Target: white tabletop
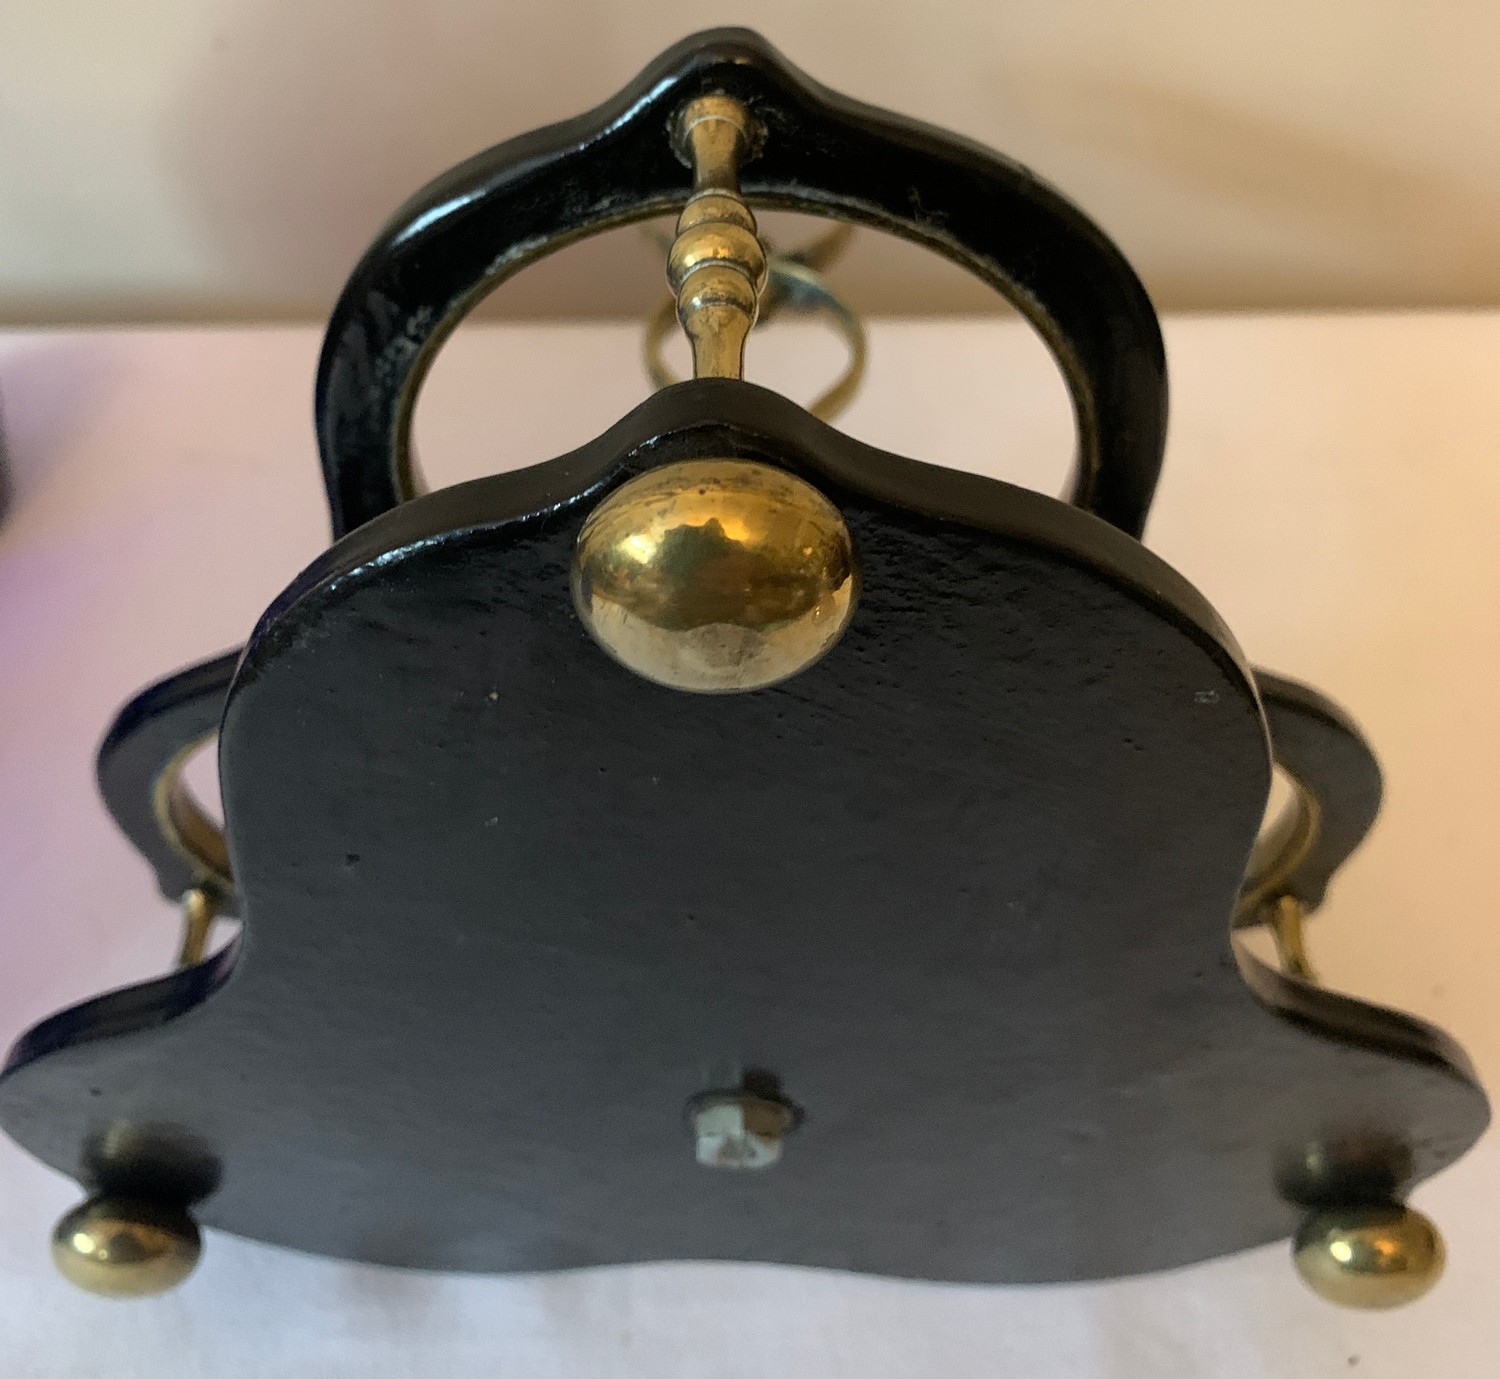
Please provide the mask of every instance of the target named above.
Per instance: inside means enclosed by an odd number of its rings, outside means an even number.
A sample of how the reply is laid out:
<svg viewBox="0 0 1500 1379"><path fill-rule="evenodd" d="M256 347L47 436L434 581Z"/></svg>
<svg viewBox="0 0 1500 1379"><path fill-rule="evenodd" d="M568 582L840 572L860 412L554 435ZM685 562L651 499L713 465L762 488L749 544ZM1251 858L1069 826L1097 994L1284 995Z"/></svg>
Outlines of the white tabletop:
<svg viewBox="0 0 1500 1379"><path fill-rule="evenodd" d="M1167 323L1174 392L1173 437L1148 543L1196 583L1223 614L1254 662L1315 684L1347 706L1373 738L1387 774L1387 805L1373 836L1336 883L1310 937L1325 982L1433 1019L1463 1042L1492 1086L1500 1086L1500 871L1492 860L1500 839L1500 554L1500 313L1466 315L1188 318ZM257 1376L499 1375L732 1379L1021 1375L1161 1379L1231 1376L1486 1379L1500 1371L1500 1154L1494 1135L1415 1197L1446 1232L1449 1274L1428 1300L1390 1315L1337 1312L1303 1291L1282 1246L1125 1283L1024 1288L937 1286L763 1266L652 1265L520 1278L437 1277L331 1262L211 1233L200 1272L174 1295L128 1305L81 1296L53 1276L45 1245L53 1219L78 1198L77 1188L0 1139L0 1371L9 1376ZM139 685L242 640L263 607L327 541L309 409L317 332L295 328L0 335L0 379L16 494L0 547L0 1042L62 1005L166 970L176 939L175 917L95 798L91 753L114 710ZM875 324L870 379L844 427L889 449L1058 491L1072 445L1064 394L1040 348L1016 322L907 322ZM546 459L598 433L645 392L628 326L467 327L440 358L417 416L418 446L433 484ZM801 397L838 356L816 332L785 325L753 345L752 375Z"/></svg>

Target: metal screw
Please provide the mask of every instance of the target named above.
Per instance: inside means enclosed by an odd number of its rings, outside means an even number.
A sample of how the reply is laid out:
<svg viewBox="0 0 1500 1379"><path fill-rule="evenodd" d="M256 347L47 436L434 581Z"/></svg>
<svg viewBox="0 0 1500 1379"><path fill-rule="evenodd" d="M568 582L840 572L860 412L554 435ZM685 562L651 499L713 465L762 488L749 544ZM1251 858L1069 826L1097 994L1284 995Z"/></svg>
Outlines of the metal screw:
<svg viewBox="0 0 1500 1379"><path fill-rule="evenodd" d="M781 1155L784 1138L796 1124L796 1113L784 1103L744 1093L709 1094L699 1099L690 1107L689 1116L696 1143L696 1161L707 1167L726 1169L764 1169L777 1162Z"/></svg>

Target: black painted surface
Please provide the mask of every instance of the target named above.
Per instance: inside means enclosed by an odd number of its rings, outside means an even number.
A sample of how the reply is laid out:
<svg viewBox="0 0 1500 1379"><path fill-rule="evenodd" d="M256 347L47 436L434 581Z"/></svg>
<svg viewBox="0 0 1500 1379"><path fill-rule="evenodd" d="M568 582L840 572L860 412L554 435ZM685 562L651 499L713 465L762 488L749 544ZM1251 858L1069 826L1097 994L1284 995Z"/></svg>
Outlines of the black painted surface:
<svg viewBox="0 0 1500 1379"><path fill-rule="evenodd" d="M1456 1050L1428 1026L1284 979L1246 957L1238 971L1227 926L1268 785L1265 724L1245 666L1209 607L1171 570L1110 526L1056 500L864 448L749 385L707 381L661 393L591 446L532 470L473 482L402 505L339 543L280 598L252 639L229 698L220 762L245 928L240 947L182 975L84 1006L34 1030L0 1081L0 1123L39 1157L89 1180L130 1176L133 1144L190 1145L205 1223L320 1252L426 1267L517 1271L655 1258L759 1259L943 1279L1023 1281L1109 1276L1190 1262L1286 1235L1295 1223L1286 1170L1313 1144L1404 1146L1400 1179L1421 1178L1454 1159L1483 1129L1486 1104ZM596 650L571 610L566 565L578 525L601 493L643 467L702 452L769 457L816 482L845 512L863 559L864 597L847 637L824 661L781 687L726 698L680 695L633 677ZM747 1068L771 1073L806 1114L780 1165L762 1175L710 1172L695 1164L682 1110L694 1093L734 1083Z"/></svg>
<svg viewBox="0 0 1500 1379"><path fill-rule="evenodd" d="M438 347L470 307L513 272L583 234L679 209L690 192L690 172L671 149L667 125L682 103L708 90L742 100L767 130L762 149L743 169L742 186L751 203L847 219L904 236L951 258L997 289L1033 323L1061 366L1073 399L1080 443L1074 501L1139 537L1160 469L1166 422L1166 373L1160 333L1152 305L1130 265L1095 223L1030 171L967 139L848 99L808 79L750 30L723 29L691 37L669 49L620 94L583 116L520 136L470 159L430 183L395 213L350 277L331 319L320 363L316 401L319 444L336 537L411 496L407 446L416 393Z"/></svg>

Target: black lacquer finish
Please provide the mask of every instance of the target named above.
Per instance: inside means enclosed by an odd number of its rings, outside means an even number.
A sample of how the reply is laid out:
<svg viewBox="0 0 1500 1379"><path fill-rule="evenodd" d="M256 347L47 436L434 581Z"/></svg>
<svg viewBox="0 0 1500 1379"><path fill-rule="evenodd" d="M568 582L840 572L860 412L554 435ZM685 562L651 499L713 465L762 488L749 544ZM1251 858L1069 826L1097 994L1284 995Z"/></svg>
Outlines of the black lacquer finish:
<svg viewBox="0 0 1500 1379"><path fill-rule="evenodd" d="M228 699L220 764L246 926L241 949L151 987L103 998L35 1030L0 1082L0 1120L41 1158L87 1179L98 1143L190 1143L223 1173L199 1208L207 1224L320 1252L433 1268L527 1270L656 1258L757 1259L942 1279L1028 1281L1108 1276L1186 1263L1286 1235L1319 1186L1292 1182L1289 1166L1400 1145L1399 1187L1452 1161L1482 1130L1486 1105L1459 1053L1429 1026L1286 979L1230 949L1227 925L1268 786L1266 727L1248 670L1210 608L1168 567L1107 524L1051 498L870 450L748 384L701 381L655 396L591 446L530 470L473 482L401 505L340 542L282 596L253 637ZM723 699L673 694L604 660L571 611L566 566L579 524L598 496L640 469L703 452L769 458L815 481L843 509L864 559L864 597L848 635L823 662L783 686ZM695 1092L735 1083L747 1068L771 1071L806 1115L778 1167L759 1175L712 1172L696 1165L681 1113Z"/></svg>
<svg viewBox="0 0 1500 1379"><path fill-rule="evenodd" d="M332 316L319 369L316 405L319 441L336 537L411 496L407 446L416 391L442 339L483 295L523 266L583 234L678 209L690 190L690 172L673 152L666 132L674 111L695 95L716 90L739 98L765 127L764 145L742 172L742 189L753 203L851 220L905 236L955 260L1003 293L1038 329L1063 369L1074 403L1080 440L1074 501L1139 537L1160 468L1166 421L1165 359L1155 313L1134 272L1109 239L1071 203L1023 167L964 139L843 97L809 80L749 30L721 30L687 39L663 55L621 93L587 115L515 138L462 164L435 180L397 211L353 273Z"/></svg>

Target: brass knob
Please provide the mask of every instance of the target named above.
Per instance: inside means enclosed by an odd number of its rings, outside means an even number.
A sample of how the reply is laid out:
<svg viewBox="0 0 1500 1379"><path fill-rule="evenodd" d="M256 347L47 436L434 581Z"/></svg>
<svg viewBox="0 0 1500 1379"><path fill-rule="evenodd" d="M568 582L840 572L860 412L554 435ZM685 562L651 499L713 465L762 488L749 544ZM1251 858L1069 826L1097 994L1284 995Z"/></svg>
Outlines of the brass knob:
<svg viewBox="0 0 1500 1379"><path fill-rule="evenodd" d="M574 554L572 581L575 603L586 628L611 656L643 677L673 688L702 693L748 692L806 670L835 644L852 618L858 577L851 537L840 513L822 494L798 478L767 465L736 460L672 463L627 482L600 504L584 524Z"/></svg>
<svg viewBox="0 0 1500 1379"><path fill-rule="evenodd" d="M1319 1296L1338 1305L1364 1309L1392 1308L1425 1296L1442 1275L1445 1259L1444 1242L1430 1219L1406 1206L1394 1204L1339 1208L1317 1212L1307 1218L1293 1241L1294 1261L1300 1276Z"/></svg>
<svg viewBox="0 0 1500 1379"><path fill-rule="evenodd" d="M127 1198L93 1197L65 1215L54 1230L51 1249L56 1267L66 1279L88 1292L111 1297L143 1297L162 1293L182 1282L194 1269L202 1249L198 1227L184 1209Z"/></svg>

